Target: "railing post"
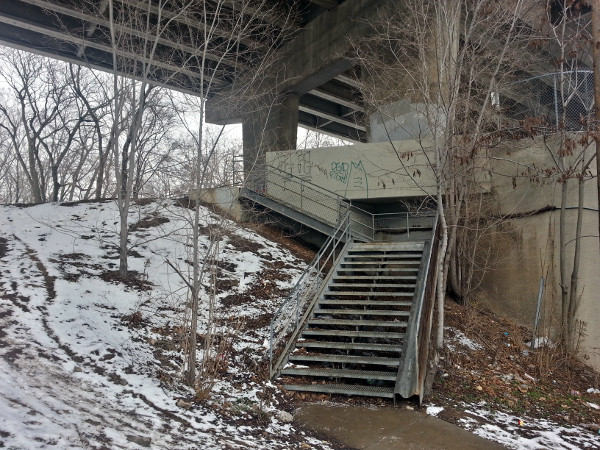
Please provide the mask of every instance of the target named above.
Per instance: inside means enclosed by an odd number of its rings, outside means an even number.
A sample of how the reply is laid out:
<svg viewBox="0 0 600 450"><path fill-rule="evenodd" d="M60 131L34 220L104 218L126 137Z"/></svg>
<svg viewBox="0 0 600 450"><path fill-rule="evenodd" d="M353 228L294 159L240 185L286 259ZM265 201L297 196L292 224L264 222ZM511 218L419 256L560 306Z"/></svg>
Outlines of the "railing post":
<svg viewBox="0 0 600 450"><path fill-rule="evenodd" d="M296 306L295 311L296 309L295 320L295 325L296 329L297 329L299 321L299 293L297 293L296 296Z"/></svg>
<svg viewBox="0 0 600 450"><path fill-rule="evenodd" d="M373 214L371 214L372 222L372 237L371 235L372 240L375 240L375 215Z"/></svg>
<svg viewBox="0 0 600 450"><path fill-rule="evenodd" d="M303 185L304 181L301 177L300 182L300 211L303 211L303 201L304 183Z"/></svg>
<svg viewBox="0 0 600 450"><path fill-rule="evenodd" d="M409 214L407 211L406 216L406 220L407 234L407 238L410 239L410 229L409 218Z"/></svg>
<svg viewBox="0 0 600 450"><path fill-rule="evenodd" d="M269 351L270 367L270 375L272 378L273 372L272 374L273 368L273 349L274 329L274 322L272 321L271 320L270 329Z"/></svg>

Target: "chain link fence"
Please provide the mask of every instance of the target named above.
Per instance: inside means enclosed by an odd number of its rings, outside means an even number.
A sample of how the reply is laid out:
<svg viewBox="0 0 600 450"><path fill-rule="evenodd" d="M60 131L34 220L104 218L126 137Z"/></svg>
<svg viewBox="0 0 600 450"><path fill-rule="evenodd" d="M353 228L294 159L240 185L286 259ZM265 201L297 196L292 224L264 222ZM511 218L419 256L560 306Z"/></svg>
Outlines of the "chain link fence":
<svg viewBox="0 0 600 450"><path fill-rule="evenodd" d="M594 105L594 91L593 70L575 70L562 72L550 73L522 80L511 84L504 95L500 95L500 105L506 112L509 117L521 121L531 119L539 121L539 125L548 127L554 130L563 129L570 131L581 131L586 129L593 115Z"/></svg>

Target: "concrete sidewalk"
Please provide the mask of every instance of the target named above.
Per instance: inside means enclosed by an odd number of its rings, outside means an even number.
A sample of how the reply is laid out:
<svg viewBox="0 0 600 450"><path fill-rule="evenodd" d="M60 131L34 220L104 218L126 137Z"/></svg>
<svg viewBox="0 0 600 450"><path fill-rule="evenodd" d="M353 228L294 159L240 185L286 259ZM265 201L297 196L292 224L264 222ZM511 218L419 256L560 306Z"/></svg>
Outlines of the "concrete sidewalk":
<svg viewBox="0 0 600 450"><path fill-rule="evenodd" d="M477 436L459 427L419 411L395 408L373 408L346 406L342 405L309 404L299 408L295 413L295 419L299 424L356 449L380 450L397 449L432 449L449 450L458 449L462 450L475 449L504 449L502 445Z"/></svg>

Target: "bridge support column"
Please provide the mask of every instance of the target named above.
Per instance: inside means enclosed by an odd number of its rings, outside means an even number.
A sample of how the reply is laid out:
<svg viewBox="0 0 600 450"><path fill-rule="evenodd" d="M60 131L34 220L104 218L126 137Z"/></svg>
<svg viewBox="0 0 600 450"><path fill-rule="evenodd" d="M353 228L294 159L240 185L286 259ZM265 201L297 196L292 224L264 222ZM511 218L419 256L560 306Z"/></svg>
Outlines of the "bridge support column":
<svg viewBox="0 0 600 450"><path fill-rule="evenodd" d="M244 171L248 176L255 168L263 166L265 160L265 153L271 151L277 151L292 150L296 148L298 121L298 114L299 98L297 94L289 94L281 95L275 103L261 108L260 110L249 113L243 118L243 139L244 161Z"/></svg>

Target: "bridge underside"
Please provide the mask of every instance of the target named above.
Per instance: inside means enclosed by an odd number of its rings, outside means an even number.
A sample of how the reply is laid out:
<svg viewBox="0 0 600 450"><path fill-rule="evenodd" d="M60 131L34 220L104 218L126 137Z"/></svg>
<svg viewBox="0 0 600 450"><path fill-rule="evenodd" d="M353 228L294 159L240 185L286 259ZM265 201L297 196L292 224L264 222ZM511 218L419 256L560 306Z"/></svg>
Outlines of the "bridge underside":
<svg viewBox="0 0 600 450"><path fill-rule="evenodd" d="M0 44L34 52L66 61L131 77L147 77L151 82L184 92L207 97L206 121L217 124L243 123L246 168L262 163L266 152L295 149L298 125L355 142L379 141L376 126L369 128L369 117L357 81L366 76L351 58L351 40L357 41L373 30L369 23L383 7L399 8L396 0L58 0L0 0ZM270 85L268 95L253 93L261 102L233 109L221 101L241 86L258 82L261 86ZM517 88L504 104L513 111L528 110L529 93L552 88L549 77L538 77L524 86L525 96ZM403 124L413 123L409 112ZM266 60L271 61L269 69L264 69ZM393 140L407 139L396 135Z"/></svg>
<svg viewBox="0 0 600 450"><path fill-rule="evenodd" d="M285 67L284 79L278 81L280 94L291 99L295 124L354 141L366 141L364 109L354 81L355 70L340 50L353 27L348 19L365 16L360 13L383 2L379 0L290 0L284 1L246 0L178 1L141 0L11 0L0 2L0 43L9 46L106 71L116 70L123 75L138 77L149 67L148 77L152 82L185 92L212 98L228 90L241 76L247 76L259 66L267 54L275 47L280 67ZM219 107L208 105L206 118L213 123L232 123L245 121L243 115L222 111ZM250 25L248 32L232 32L241 21ZM157 44L153 55L145 55L144 46L153 42ZM230 44L235 44L237 51L231 51ZM207 81L211 76L210 93Z"/></svg>

